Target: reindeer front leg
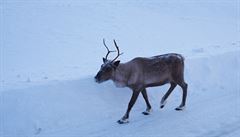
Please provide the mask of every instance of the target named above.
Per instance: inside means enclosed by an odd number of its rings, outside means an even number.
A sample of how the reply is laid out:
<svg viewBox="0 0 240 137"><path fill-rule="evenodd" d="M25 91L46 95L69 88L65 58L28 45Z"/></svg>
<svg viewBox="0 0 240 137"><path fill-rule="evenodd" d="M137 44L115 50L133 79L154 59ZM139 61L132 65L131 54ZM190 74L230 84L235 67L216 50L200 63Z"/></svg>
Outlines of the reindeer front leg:
<svg viewBox="0 0 240 137"><path fill-rule="evenodd" d="M149 115L152 110L151 111L151 106L149 100L148 101L148 96L146 90L146 88L144 88L141 92L145 101L145 102L147 106L147 107L146 111L142 112L142 114L147 115Z"/></svg>
<svg viewBox="0 0 240 137"><path fill-rule="evenodd" d="M141 90L133 90L132 96L128 105L127 111L126 112L124 116L119 120L117 122L120 124L128 123L129 114L132 108L136 101L139 94Z"/></svg>

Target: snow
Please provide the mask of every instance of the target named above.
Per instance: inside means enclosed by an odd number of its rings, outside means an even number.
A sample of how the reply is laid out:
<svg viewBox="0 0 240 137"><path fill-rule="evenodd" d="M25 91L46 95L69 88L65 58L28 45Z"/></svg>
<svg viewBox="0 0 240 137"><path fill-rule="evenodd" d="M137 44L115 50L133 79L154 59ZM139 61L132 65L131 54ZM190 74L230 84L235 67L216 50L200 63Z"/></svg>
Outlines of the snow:
<svg viewBox="0 0 240 137"><path fill-rule="evenodd" d="M139 0L126 1L106 0L101 2L96 0L86 1L62 0L56 1L0 0L0 7L0 110L0 137L6 137L35 136L39 137L54 136L99 136L103 137L110 136L194 136L209 136L236 137L240 135L240 22L240 4L238 0L203 1L187 0L158 1L153 0L149 1ZM114 48L112 39L116 39L120 50L125 53L120 56L121 61L125 62L137 56L149 57L170 52L182 53L185 58L185 78L189 86L186 109L181 112L173 110L180 104L182 93L178 86L170 96L164 108L160 109L160 100L169 87L169 85L147 89L150 102L153 108L153 112L147 116L141 114L146 108L143 98L139 97L131 112L128 124L120 125L116 123L124 114L131 96L131 91L127 88L116 88L111 81L101 84L95 83L93 78L102 63L102 58L107 53L101 42L104 37L109 48Z"/></svg>

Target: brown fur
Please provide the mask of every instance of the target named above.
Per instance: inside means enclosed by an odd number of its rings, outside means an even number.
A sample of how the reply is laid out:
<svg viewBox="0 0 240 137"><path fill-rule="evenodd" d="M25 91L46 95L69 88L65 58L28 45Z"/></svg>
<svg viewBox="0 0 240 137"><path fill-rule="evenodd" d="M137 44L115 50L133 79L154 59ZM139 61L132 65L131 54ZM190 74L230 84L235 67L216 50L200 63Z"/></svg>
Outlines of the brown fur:
<svg viewBox="0 0 240 137"><path fill-rule="evenodd" d="M110 79L117 83L120 82L125 84L125 86L129 87L134 90L135 89L140 89L149 87L158 86L168 83L172 82L177 83L184 81L183 77L184 61L183 57L181 55L177 54L164 54L166 55L155 56L151 58L148 58L138 57L126 63L119 64L119 65L115 71L113 71Z"/></svg>

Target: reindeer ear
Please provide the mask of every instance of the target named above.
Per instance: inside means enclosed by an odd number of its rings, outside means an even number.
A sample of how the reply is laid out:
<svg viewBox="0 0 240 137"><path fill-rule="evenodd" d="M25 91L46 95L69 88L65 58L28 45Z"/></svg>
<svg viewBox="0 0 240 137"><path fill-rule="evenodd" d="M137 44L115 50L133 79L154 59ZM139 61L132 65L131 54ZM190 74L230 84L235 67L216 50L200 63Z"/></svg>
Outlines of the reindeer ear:
<svg viewBox="0 0 240 137"><path fill-rule="evenodd" d="M117 67L119 65L120 61L119 59L118 61L116 61L114 62L114 66Z"/></svg>
<svg viewBox="0 0 240 137"><path fill-rule="evenodd" d="M107 62L107 59L105 58L103 58L103 63Z"/></svg>

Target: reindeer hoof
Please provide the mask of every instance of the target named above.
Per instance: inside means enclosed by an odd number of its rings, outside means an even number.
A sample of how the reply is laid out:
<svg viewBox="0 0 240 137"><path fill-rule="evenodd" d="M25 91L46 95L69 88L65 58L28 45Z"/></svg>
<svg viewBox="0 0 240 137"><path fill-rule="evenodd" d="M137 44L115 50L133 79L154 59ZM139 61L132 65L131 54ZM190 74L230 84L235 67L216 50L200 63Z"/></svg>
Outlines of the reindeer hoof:
<svg viewBox="0 0 240 137"><path fill-rule="evenodd" d="M164 108L164 107L167 102L166 100L162 102L161 101L160 107L161 109Z"/></svg>
<svg viewBox="0 0 240 137"><path fill-rule="evenodd" d="M116 122L119 124L124 124L129 123L128 119L121 119Z"/></svg>
<svg viewBox="0 0 240 137"><path fill-rule="evenodd" d="M142 112L143 115L150 115L150 113L146 111Z"/></svg>
<svg viewBox="0 0 240 137"><path fill-rule="evenodd" d="M181 111L185 109L185 106L181 106L183 107L178 107L174 109L177 111Z"/></svg>
<svg viewBox="0 0 240 137"><path fill-rule="evenodd" d="M150 114L152 111L152 109L148 109L145 111L141 113L145 115L150 115Z"/></svg>

